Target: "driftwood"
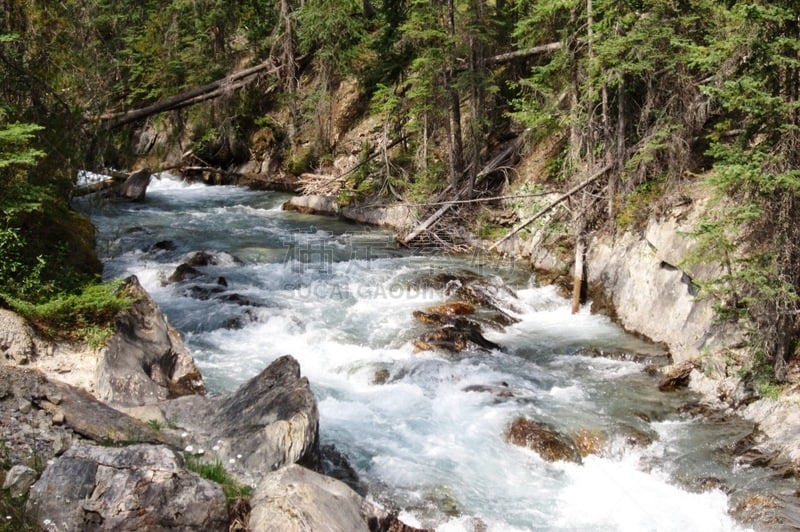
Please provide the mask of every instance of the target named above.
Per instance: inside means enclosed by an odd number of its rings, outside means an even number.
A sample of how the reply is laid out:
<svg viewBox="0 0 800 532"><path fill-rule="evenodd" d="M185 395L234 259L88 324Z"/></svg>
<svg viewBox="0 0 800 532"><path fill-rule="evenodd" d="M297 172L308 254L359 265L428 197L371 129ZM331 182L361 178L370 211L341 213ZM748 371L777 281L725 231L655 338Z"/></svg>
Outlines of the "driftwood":
<svg viewBox="0 0 800 532"><path fill-rule="evenodd" d="M607 165L593 174L584 181L575 186L559 197L534 215L523 221L503 237L492 245L489 249L490 252L495 249L510 238L528 225L546 214L562 202L570 197L590 184L596 181L612 168L612 165Z"/></svg>
<svg viewBox="0 0 800 532"><path fill-rule="evenodd" d="M197 88L189 90L142 108L125 112L106 112L99 117L99 121L107 121L104 127L108 129L113 129L155 114L180 108L191 105L213 98L217 97L251 83L264 73L275 73L281 68L276 66L274 60L270 58L262 63L235 73Z"/></svg>

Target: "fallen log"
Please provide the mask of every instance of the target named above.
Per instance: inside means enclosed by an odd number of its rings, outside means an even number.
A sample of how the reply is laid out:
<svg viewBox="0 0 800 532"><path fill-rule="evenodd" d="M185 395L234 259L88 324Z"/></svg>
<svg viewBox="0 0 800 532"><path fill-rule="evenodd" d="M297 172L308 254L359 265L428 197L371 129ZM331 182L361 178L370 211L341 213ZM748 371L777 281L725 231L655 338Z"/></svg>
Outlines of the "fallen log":
<svg viewBox="0 0 800 532"><path fill-rule="evenodd" d="M517 59L554 51L559 49L563 46L561 42L554 42L538 46L506 53L490 57L485 60L485 65L493 65L502 63Z"/></svg>
<svg viewBox="0 0 800 532"><path fill-rule="evenodd" d="M489 248L489 252L495 249L514 235L526 227L531 223L545 215L562 202L570 197L590 184L596 181L612 168L612 165L607 165L593 174L585 180L572 188L532 216L523 221Z"/></svg>
<svg viewBox="0 0 800 532"><path fill-rule="evenodd" d="M231 90L237 89L252 82L265 72L270 73L277 72L281 67L275 66L273 57L259 64L235 73L197 88L188 90L145 107L125 112L106 112L95 119L108 122L103 126L108 130L113 129L155 114L195 104L221 95Z"/></svg>

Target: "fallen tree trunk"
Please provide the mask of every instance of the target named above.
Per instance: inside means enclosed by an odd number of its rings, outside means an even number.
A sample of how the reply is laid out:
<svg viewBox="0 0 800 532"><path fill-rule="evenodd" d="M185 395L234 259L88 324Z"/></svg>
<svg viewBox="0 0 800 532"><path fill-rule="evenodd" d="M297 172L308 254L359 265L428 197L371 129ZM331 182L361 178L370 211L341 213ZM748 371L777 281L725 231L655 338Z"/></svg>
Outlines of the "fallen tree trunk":
<svg viewBox="0 0 800 532"><path fill-rule="evenodd" d="M237 89L252 82L265 72L272 73L279 70L272 57L262 63L235 73L197 88L188 90L145 107L127 112L105 113L99 117L99 121L108 121L104 127L109 130L155 114L195 104L221 95L231 90Z"/></svg>
<svg viewBox="0 0 800 532"><path fill-rule="evenodd" d="M596 181L606 173L613 166L607 165L590 176L589 178L575 186L562 195L534 215L523 221L519 224L502 238L493 244L489 249L490 252L495 249L514 235L534 221L545 215L562 202L570 197L590 184Z"/></svg>

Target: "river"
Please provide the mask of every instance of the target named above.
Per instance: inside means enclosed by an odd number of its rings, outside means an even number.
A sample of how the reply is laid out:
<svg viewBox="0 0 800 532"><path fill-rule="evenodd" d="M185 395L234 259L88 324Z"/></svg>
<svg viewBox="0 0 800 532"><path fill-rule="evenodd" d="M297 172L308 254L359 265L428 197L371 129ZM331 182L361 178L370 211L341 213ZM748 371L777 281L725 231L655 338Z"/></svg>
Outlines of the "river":
<svg viewBox="0 0 800 532"><path fill-rule="evenodd" d="M130 204L85 197L77 204L98 227L98 247L108 279L136 274L185 339L213 394L231 391L284 353L296 356L317 397L321 416L320 436L323 444L332 444L347 455L375 499L397 504L405 521L442 530L513 530L706 531L743 530L727 513L738 488L760 482L764 473L736 466L725 450L753 428L744 423L718 422L680 412L692 398L686 393L661 393L636 357L597 357L598 353L634 354L647 359L663 355L660 348L627 335L605 317L583 310L575 316L553 287L541 285L522 263L494 262L481 255L454 257L410 253L396 249L389 233L336 220L281 211L286 194L182 183L167 176L151 183L145 204ZM487 329L484 335L502 349L471 348L456 355L433 351L414 352L414 339L426 329L411 313L447 301L444 291L426 285L425 280L440 275L478 275L486 285L497 286L497 304L517 321L502 329ZM582 464L544 461L532 451L506 443L503 432L517 415L543 421L571 434L580 431L604 435L602 455L585 457ZM163 284L188 253L199 250L215 252L216 263L203 268L203 277L184 282ZM703 492L698 486L706 479L719 486Z"/></svg>

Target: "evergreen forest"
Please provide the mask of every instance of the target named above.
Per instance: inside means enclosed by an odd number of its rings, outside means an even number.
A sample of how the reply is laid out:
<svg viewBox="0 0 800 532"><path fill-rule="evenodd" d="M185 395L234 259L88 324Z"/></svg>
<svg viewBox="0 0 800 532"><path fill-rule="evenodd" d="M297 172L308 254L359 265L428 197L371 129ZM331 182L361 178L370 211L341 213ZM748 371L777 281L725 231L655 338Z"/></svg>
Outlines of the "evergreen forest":
<svg viewBox="0 0 800 532"><path fill-rule="evenodd" d="M68 207L81 170L130 169L143 157L167 159L169 151L190 146L193 160L223 171L247 161L255 149L269 150L274 171L296 176L321 170L340 154L339 133L371 116L382 126L357 156L363 164L337 193L342 204L372 197L415 204L435 197L469 200L487 192L489 171L515 164L497 155L540 149L548 158L538 186L565 191L582 184L588 192L565 222L571 243L588 231L637 231L645 220L682 199L686 186L704 186L714 206L695 232L698 262L720 264L723 274L696 287L701 295L715 299L720 319L739 322L747 333L750 377L766 383L781 383L797 353L800 322L800 6L796 1L680 0L217 0L0 0L0 303L55 329L102 330L125 301L116 297L115 286L99 283L101 267L94 254L92 227ZM358 103L345 117L335 112L345 85ZM508 232L478 221L475 231L491 241ZM141 140L147 128L160 134L154 148Z"/></svg>

